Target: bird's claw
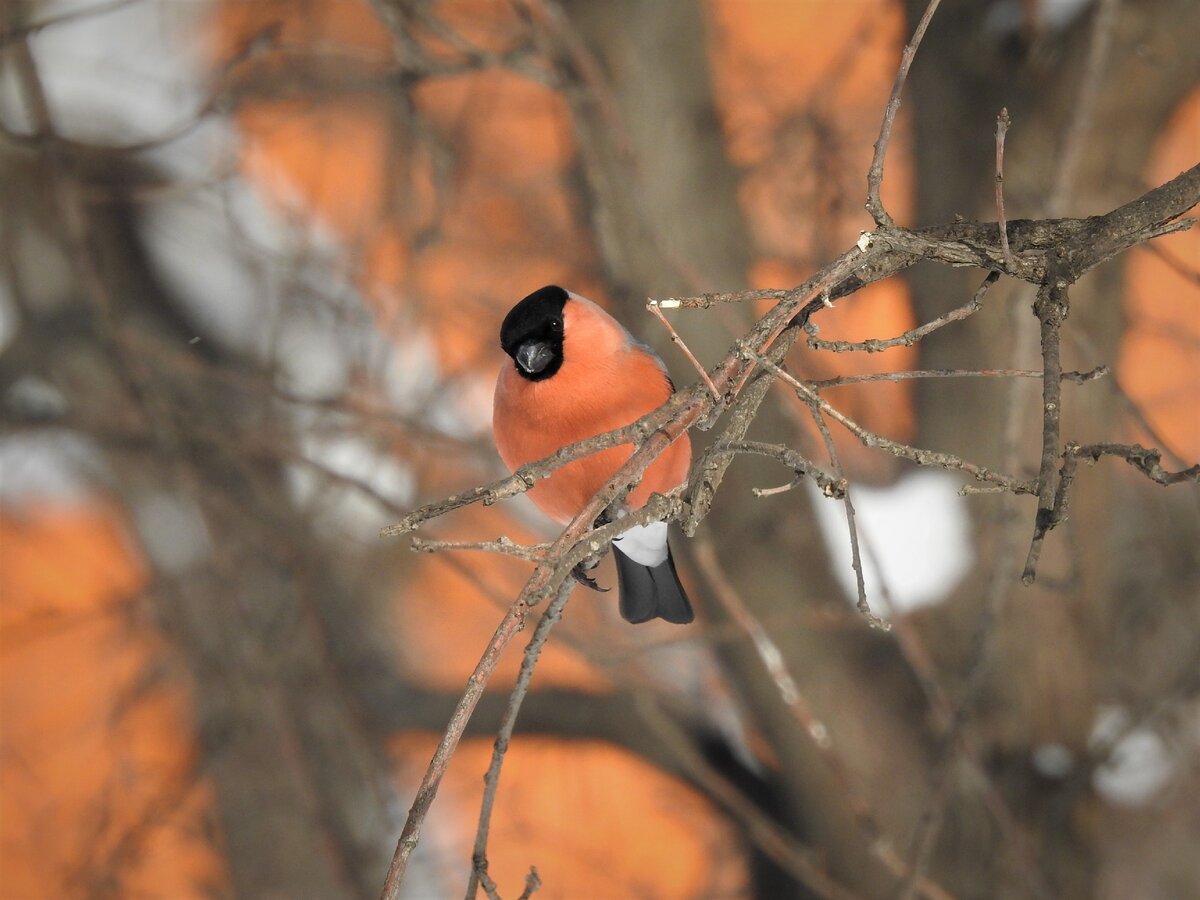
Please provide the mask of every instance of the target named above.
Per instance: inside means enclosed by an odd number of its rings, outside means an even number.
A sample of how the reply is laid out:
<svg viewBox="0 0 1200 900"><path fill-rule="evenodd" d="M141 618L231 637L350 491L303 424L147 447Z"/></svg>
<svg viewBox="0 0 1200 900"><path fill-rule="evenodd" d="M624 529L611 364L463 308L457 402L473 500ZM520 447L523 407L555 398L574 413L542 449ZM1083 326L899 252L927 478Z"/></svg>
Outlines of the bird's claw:
<svg viewBox="0 0 1200 900"><path fill-rule="evenodd" d="M578 583L596 592L607 592L611 589L602 587L586 572L597 564L597 560L584 560L577 564L572 571L572 575Z"/></svg>

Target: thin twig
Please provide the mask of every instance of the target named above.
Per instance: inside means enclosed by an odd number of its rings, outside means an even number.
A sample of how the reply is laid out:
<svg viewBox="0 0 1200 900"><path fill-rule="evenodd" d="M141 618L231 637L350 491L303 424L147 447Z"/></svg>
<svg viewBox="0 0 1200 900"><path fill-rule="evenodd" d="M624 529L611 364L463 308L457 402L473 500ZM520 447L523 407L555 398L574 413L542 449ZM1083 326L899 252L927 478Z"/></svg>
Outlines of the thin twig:
<svg viewBox="0 0 1200 900"><path fill-rule="evenodd" d="M1003 183L1004 158L1006 134L1011 122L1007 107L1001 109L997 117L995 140L995 191L999 236L1001 249L1009 271L1015 269L1014 262L1008 238Z"/></svg>
<svg viewBox="0 0 1200 900"><path fill-rule="evenodd" d="M851 551L851 564L855 577L857 596L856 607L871 627L884 631L890 630L890 624L873 613L866 595L865 579L862 565L856 520L856 514L847 480L841 464L835 443L821 410L819 397L814 391L806 390L805 396L815 424L823 440L833 473L843 485L841 501L844 508Z"/></svg>
<svg viewBox="0 0 1200 900"><path fill-rule="evenodd" d="M870 339L859 342L818 340L815 326L810 326L805 329L810 334L806 344L812 349L839 352L863 351L873 353L900 346L912 346L927 335L953 322L962 320L980 310L984 297L990 288L1000 277L999 271L990 271L969 302L929 322L895 337L887 339Z"/></svg>
<svg viewBox="0 0 1200 900"><path fill-rule="evenodd" d="M474 542L460 541L429 540L417 537L412 538L411 549L416 552L430 553L442 551L475 551L492 552L534 562L544 562L546 550L552 545L546 543L527 545L518 544L506 537L502 536L494 541L478 541Z"/></svg>
<svg viewBox="0 0 1200 900"><path fill-rule="evenodd" d="M913 60L930 21L941 0L930 1L909 42L905 47L881 125L880 134L874 146L874 154L868 173L868 192L865 206L878 226L892 226L894 222L883 206L880 196L884 166L884 161L890 140L895 118L901 103L901 93Z"/></svg>
<svg viewBox="0 0 1200 900"><path fill-rule="evenodd" d="M543 885L539 874L535 866L531 866L530 871L526 877L525 888L516 900L527 900Z"/></svg>
<svg viewBox="0 0 1200 900"><path fill-rule="evenodd" d="M518 676L502 718L494 746L491 762L484 779L485 789L474 843L472 872L466 892L466 900L476 898L480 877L487 872L487 848L491 817L503 764L521 706L525 697L541 652L555 623L559 620L575 582L567 578L559 589L559 593L549 605L538 624L526 648ZM536 869L531 876L536 879Z"/></svg>
<svg viewBox="0 0 1200 900"><path fill-rule="evenodd" d="M805 477L812 478L825 496L839 499L844 495L845 483L835 475L825 471L793 449L781 444L772 444L754 441L722 441L713 447L713 454L736 453L761 455L775 459L794 471L794 478L789 484L775 488L753 488L752 493L758 497L769 496L792 489L800 484Z"/></svg>
<svg viewBox="0 0 1200 900"><path fill-rule="evenodd" d="M722 399L709 375L675 329L662 313L658 303L652 299L647 299L647 308L651 314L655 316L668 332L672 340L682 351L701 378L719 405Z"/></svg>
<svg viewBox="0 0 1200 900"><path fill-rule="evenodd" d="M958 456L915 447L885 438L865 428L818 396L813 390L767 358L754 354L756 361L794 389L807 404L811 396L815 398L820 410L844 426L867 447L880 449L920 465L964 472L981 481L996 485L1007 491L1020 494L1036 494L1036 483L1018 479L962 459Z"/></svg>
<svg viewBox="0 0 1200 900"><path fill-rule="evenodd" d="M436 794L442 778L478 701L509 641L523 626L526 612L525 597L523 592L509 608L468 680L467 686L457 704L441 740L426 770L401 834L386 877L381 896L385 900L395 900L399 895L399 890L405 874L408 859L419 840L422 825Z"/></svg>
<svg viewBox="0 0 1200 900"><path fill-rule="evenodd" d="M379 534L383 537L399 536L412 531L426 521L478 502L486 506L530 490L539 479L546 477L565 464L611 447L628 443L645 436L650 424L663 418L664 408L658 408L631 425L617 429L568 445L541 459L521 466L513 474L459 494L451 495L443 500L422 506L407 515L398 523L382 528Z"/></svg>
<svg viewBox="0 0 1200 900"><path fill-rule="evenodd" d="M1044 374L1041 370L1023 369L986 369L974 370L952 369L918 370L845 376L809 381L808 385L815 390L865 383L882 382L893 382L917 379L959 378L1028 378L1041 379ZM1061 373L1061 380L1081 384L1096 380L1110 374L1111 370L1105 364L1085 372L1071 371Z"/></svg>
<svg viewBox="0 0 1200 900"><path fill-rule="evenodd" d="M743 303L766 300L780 301L787 298L791 292L783 289L763 289L743 291L714 293L703 293L696 296L663 298L653 301L662 309L707 309L717 304L730 303Z"/></svg>
<svg viewBox="0 0 1200 900"><path fill-rule="evenodd" d="M1189 481L1200 482L1200 462L1182 470L1173 472L1163 469L1161 465L1161 452L1156 449L1149 449L1136 444L1122 444L1101 442L1082 446L1070 445L1065 452L1072 456L1097 462L1102 456L1111 456L1123 459L1156 483L1166 486Z"/></svg>

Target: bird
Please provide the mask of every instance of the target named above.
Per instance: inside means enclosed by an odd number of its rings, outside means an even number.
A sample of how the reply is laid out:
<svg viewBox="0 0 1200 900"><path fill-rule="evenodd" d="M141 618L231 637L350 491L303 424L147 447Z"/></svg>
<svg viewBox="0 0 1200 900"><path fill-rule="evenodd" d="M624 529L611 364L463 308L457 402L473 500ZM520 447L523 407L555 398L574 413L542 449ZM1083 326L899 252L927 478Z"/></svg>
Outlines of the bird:
<svg viewBox="0 0 1200 900"><path fill-rule="evenodd" d="M635 339L618 321L594 302L556 285L546 285L523 298L506 314L500 329L500 345L508 357L498 374L493 405L493 434L500 457L509 470L548 456L564 446L631 424L664 403L675 390L663 362L649 347ZM628 529L612 543L617 570L620 615L634 625L657 618L683 625L694 620L693 608L675 570L665 522L655 522ZM561 525L569 522L633 454L633 444L622 444L567 463L531 489L528 496L540 510ZM663 493L685 482L692 457L686 433L665 449L626 496L626 510L642 508L653 492Z"/></svg>

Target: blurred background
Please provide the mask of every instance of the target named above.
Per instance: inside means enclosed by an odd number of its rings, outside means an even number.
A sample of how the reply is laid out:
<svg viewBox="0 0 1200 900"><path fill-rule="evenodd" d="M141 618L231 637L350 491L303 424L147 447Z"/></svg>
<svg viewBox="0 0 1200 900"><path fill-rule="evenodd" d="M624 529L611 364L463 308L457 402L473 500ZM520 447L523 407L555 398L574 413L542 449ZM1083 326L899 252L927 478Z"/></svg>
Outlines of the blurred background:
<svg viewBox="0 0 1200 900"><path fill-rule="evenodd" d="M418 554L377 532L416 505L503 475L489 436L500 318L518 298L549 282L598 300L662 353L681 385L695 375L644 309L645 298L797 284L869 230L864 179L901 48L925 5L917 0L6 0L0 30L0 897L375 898L414 790L472 666L531 566L489 554ZM621 623L613 596L577 591L539 666L504 769L490 845L490 873L509 898L535 864L547 898L778 898L830 894L800 871L809 866L858 896L1179 898L1200 893L1200 497L1192 483L1162 489L1116 459L1080 469L1070 521L1050 535L1035 585L1019 584L1036 502L958 493L964 479L867 450L841 429L834 435L855 496L871 602L895 627L871 632L856 612L843 507L806 488L758 499L749 490L789 479L771 460L738 459L698 537L674 544L699 620L689 628ZM918 53L888 159L883 202L906 225L993 218L993 132L1000 107L1010 109L1005 182L1008 218L1095 215L1135 197L1200 160L1200 5L1191 0L946 0ZM1065 439L1143 442L1175 470L1200 458L1200 235L1189 231L1134 249L1079 282L1063 338L1066 369L1112 366L1110 377L1066 386ZM874 432L1031 478L1038 470L1040 384L1034 379L955 378L831 387L829 402ZM1040 368L1030 291L1001 281L978 314L913 345L870 355L793 350L788 366L808 379L918 369ZM492 736L520 659L511 647L446 777L404 887L406 898L461 894ZM888 338L966 302L985 273L920 266L843 300L817 318L822 338ZM555 532L524 498L435 520L425 536L536 542ZM672 312L675 325L705 365L715 363L765 306ZM806 408L782 389L770 395L750 435L825 458ZM800 699L787 701L728 602L738 596L778 649Z"/></svg>

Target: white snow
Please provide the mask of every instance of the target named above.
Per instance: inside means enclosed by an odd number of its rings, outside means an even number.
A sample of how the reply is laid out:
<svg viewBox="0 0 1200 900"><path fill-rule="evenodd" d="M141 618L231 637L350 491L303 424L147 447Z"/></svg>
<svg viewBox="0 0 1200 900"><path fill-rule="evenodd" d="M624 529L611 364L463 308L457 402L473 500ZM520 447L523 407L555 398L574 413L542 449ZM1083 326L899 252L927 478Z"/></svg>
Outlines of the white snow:
<svg viewBox="0 0 1200 900"><path fill-rule="evenodd" d="M851 484L867 595L877 613L886 617L889 611L881 598L881 576L892 602L891 614L900 614L941 601L971 568L974 557L966 499L958 495L961 479L947 472L923 470L905 475L894 484L884 488ZM843 502L823 497L814 486L809 487L837 578L852 603L858 596Z"/></svg>

